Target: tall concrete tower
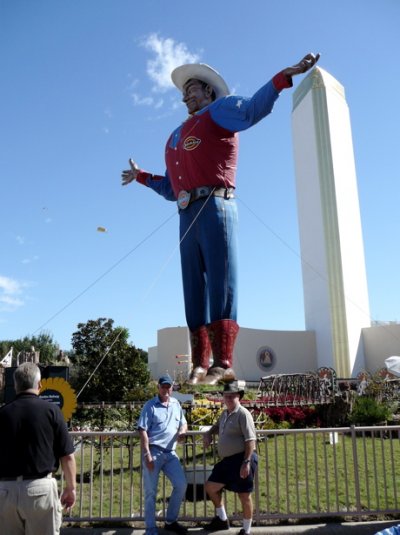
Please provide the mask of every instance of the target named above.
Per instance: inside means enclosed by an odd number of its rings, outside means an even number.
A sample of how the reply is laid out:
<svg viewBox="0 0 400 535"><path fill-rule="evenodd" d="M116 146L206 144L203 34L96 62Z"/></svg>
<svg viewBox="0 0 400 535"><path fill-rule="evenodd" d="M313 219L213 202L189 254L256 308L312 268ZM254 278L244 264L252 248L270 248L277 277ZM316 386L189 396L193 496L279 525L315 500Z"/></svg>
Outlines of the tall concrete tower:
<svg viewBox="0 0 400 535"><path fill-rule="evenodd" d="M340 378L353 376L365 366L361 329L370 326L369 305L358 194L349 113L343 86L328 73L317 67L302 82L294 93L292 119L301 252L306 329L315 331L316 336L318 365L333 367Z"/></svg>

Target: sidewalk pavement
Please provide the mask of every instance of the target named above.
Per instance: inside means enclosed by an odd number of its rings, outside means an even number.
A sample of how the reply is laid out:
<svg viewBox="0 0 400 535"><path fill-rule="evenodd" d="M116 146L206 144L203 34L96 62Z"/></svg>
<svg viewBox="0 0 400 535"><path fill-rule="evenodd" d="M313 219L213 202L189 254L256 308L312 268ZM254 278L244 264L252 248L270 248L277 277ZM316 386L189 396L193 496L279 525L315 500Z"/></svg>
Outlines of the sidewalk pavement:
<svg viewBox="0 0 400 535"><path fill-rule="evenodd" d="M289 526L285 525L275 526L258 526L252 527L252 535L354 535L374 535L383 530L400 524L399 520L395 521L365 522L357 522L333 523ZM97 527L91 528L67 527L61 529L61 535L145 535L145 529L127 528L105 528ZM201 528L189 528L189 535L207 535L208 532ZM240 527L232 528L228 531L214 532L223 535L237 535L239 531ZM159 535L171 535L170 531L159 528Z"/></svg>

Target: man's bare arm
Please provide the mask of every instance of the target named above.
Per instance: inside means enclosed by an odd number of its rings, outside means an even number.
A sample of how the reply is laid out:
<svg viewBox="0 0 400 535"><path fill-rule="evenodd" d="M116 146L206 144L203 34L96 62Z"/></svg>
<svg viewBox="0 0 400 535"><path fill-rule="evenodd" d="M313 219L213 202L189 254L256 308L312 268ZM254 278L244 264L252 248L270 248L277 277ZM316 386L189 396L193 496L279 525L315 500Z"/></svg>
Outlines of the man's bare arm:
<svg viewBox="0 0 400 535"><path fill-rule="evenodd" d="M143 429L139 429L139 433L140 437L142 451L143 453L144 459L149 470L152 470L154 467L153 460L149 447L149 441L147 431Z"/></svg>
<svg viewBox="0 0 400 535"><path fill-rule="evenodd" d="M62 493L60 498L62 506L67 509L71 509L74 505L76 500L76 463L74 454L69 455L59 458L64 475L65 481L65 487Z"/></svg>

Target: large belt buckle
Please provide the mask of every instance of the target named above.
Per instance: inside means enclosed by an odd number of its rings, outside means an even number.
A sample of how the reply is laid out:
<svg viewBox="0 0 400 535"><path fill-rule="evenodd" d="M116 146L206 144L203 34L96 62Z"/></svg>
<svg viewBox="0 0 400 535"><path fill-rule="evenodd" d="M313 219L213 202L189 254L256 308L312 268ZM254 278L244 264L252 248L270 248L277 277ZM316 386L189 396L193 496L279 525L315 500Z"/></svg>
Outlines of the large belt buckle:
<svg viewBox="0 0 400 535"><path fill-rule="evenodd" d="M191 197L191 193L185 190L181 190L178 195L177 203L179 208L183 210L186 209L190 202Z"/></svg>

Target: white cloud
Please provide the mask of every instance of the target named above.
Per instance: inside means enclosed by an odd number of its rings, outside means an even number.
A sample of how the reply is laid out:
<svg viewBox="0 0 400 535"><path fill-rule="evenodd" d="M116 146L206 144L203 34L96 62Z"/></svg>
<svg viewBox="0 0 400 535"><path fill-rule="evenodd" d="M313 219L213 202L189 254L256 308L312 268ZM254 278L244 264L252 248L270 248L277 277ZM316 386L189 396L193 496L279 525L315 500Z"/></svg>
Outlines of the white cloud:
<svg viewBox="0 0 400 535"><path fill-rule="evenodd" d="M39 258L39 256L35 255L34 256L29 258L25 258L20 262L23 264L28 264L38 260Z"/></svg>
<svg viewBox="0 0 400 535"><path fill-rule="evenodd" d="M26 285L14 279L0 275L0 310L13 310L23 305L24 301L18 296L22 293L23 289Z"/></svg>
<svg viewBox="0 0 400 535"><path fill-rule="evenodd" d="M153 97L145 96L147 97L142 97L137 93L132 93L132 97L134 105L145 106L153 106L154 104L154 99Z"/></svg>
<svg viewBox="0 0 400 535"><path fill-rule="evenodd" d="M153 90L162 92L174 87L171 80L171 73L174 68L186 63L193 63L199 61L199 55L189 51L185 43L179 43L170 38L163 38L155 33L151 33L141 44L152 53L155 57L147 61L147 74L154 83Z"/></svg>
<svg viewBox="0 0 400 535"><path fill-rule="evenodd" d="M16 308L23 305L25 303L20 299L15 297L4 295L0 295L0 303L11 306L12 308Z"/></svg>
<svg viewBox="0 0 400 535"><path fill-rule="evenodd" d="M148 106L153 107L156 109L158 109L162 107L165 101L161 98L156 99L151 96L141 97L140 94L136 93L132 93L132 97L134 105L137 106Z"/></svg>
<svg viewBox="0 0 400 535"><path fill-rule="evenodd" d="M0 291L2 291L6 294L11 294L20 293L21 286L19 282L10 278L3 276L0 275Z"/></svg>
<svg viewBox="0 0 400 535"><path fill-rule="evenodd" d="M21 245L23 245L25 242L25 238L19 235L16 236L16 241Z"/></svg>
<svg viewBox="0 0 400 535"><path fill-rule="evenodd" d="M198 62L200 57L199 54L190 52L185 43L179 43L170 38L162 38L157 33L152 33L142 40L140 45L150 52L152 57L147 60L146 72L153 84L150 96L148 93L143 97L139 91L140 81L136 78L132 79L130 83L130 90L134 106L146 106L158 110L164 108L165 104L164 100L161 96L156 97L154 93L163 93L169 89L174 88L171 78L171 73L174 68L183 64L188 63ZM172 111L177 109L181 102L181 97L176 92L176 97L171 100Z"/></svg>

